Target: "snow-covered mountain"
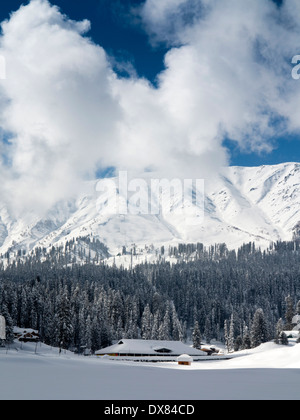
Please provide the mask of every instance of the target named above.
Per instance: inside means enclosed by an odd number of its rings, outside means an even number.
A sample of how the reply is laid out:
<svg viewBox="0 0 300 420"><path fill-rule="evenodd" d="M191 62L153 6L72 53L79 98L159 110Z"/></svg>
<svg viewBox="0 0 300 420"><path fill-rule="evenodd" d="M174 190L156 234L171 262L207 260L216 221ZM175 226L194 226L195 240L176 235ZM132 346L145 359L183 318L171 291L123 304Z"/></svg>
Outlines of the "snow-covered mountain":
<svg viewBox="0 0 300 420"><path fill-rule="evenodd" d="M187 216L186 212L176 212L180 206L180 197L173 196L171 202L172 210L168 214L162 203L162 212L158 214L134 214L130 209L126 215L119 214L115 207L115 202L109 194L104 195L97 190L99 185L97 181L87 183L85 192L76 197L57 204L43 218L36 216L28 220L27 216L15 219L2 202L0 206L0 253L23 250L27 252L37 247L48 248L62 244L74 238L91 236L98 239L109 247L111 255L115 255L121 250L123 245L128 247L135 243L137 247L151 246L158 247L171 244L201 242L206 245L225 242L229 248L235 248L244 243L255 241L260 247L268 247L271 241L284 240L291 240L300 220L299 204L300 200L300 163L287 163L272 166L250 167L228 167L213 181L204 183L204 219L196 215ZM153 200L158 203L161 196L155 195L151 190ZM138 196L147 200L148 189L146 194ZM117 199L123 193L117 189ZM200 204L193 203L194 210ZM167 191L162 191L163 197Z"/></svg>

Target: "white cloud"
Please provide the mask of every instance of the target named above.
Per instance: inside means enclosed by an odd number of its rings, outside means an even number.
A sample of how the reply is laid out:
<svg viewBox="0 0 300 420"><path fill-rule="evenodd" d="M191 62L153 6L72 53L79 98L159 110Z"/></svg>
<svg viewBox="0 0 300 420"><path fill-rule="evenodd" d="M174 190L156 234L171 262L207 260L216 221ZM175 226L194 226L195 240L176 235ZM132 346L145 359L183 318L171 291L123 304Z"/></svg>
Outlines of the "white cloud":
<svg viewBox="0 0 300 420"><path fill-rule="evenodd" d="M7 61L7 79L1 83L4 105L1 117L1 125L4 130L12 134L10 153L11 164L6 185L9 195L14 198L13 203L15 208L24 203L31 207L46 208L75 188L87 173L94 173L97 164L108 155L114 136L114 123L119 117L119 108L111 93L111 79L115 77L108 64L104 50L81 35L90 28L88 21L74 22L63 16L57 8L42 0L33 0L29 5L23 7L2 24L1 53Z"/></svg>
<svg viewBox="0 0 300 420"><path fill-rule="evenodd" d="M0 154L6 153L0 169L2 181L1 193L17 208L46 208L76 189L86 175L92 176L99 165L140 172L149 168L169 177L181 176L211 179L228 161L227 152L221 144L226 136L236 140L241 148L258 151L272 149L272 136L282 129L299 130L298 106L300 97L300 84L291 78L291 57L299 53L297 45L300 28L297 17L300 13L296 1L288 2L279 10L271 0L171 0L146 0L141 15L148 31L156 40L167 42L170 48L165 58L165 70L160 74L156 89L148 81L138 78L132 71L132 78L119 79L111 69L104 50L85 36L90 27L89 21L73 22L47 0L32 0L28 5L22 7L3 23L0 41L0 54L7 59L7 79L0 83L0 121L2 129L12 134L11 146L1 143ZM283 121L284 125L273 125L274 121Z"/></svg>
<svg viewBox="0 0 300 420"><path fill-rule="evenodd" d="M180 35L181 31L187 26L191 25L196 19L205 14L207 9L211 6L212 0L208 1L190 0L147 0L143 5L140 12L142 18L146 29L152 37L152 41L153 43L164 41L171 44L181 42Z"/></svg>
<svg viewBox="0 0 300 420"><path fill-rule="evenodd" d="M300 26L299 21L299 8L296 1L290 2L286 1L281 9L270 0L231 0L197 1L199 8L192 20L183 23L180 17L184 6L186 11L191 4L191 0L184 0L172 3L166 0L147 0L141 13L150 34L157 40L178 44L166 55L166 70L161 74L159 90L169 112L176 119L181 122L181 128L187 133L185 147L200 157L213 143L213 149L221 154L220 140L227 136L237 141L241 148L258 152L272 149L272 137L281 134L280 130L299 130L300 126L296 111L299 100L300 88L291 77L291 60L293 55L297 53ZM176 38L170 29L170 22L181 21L181 25L177 25Z"/></svg>

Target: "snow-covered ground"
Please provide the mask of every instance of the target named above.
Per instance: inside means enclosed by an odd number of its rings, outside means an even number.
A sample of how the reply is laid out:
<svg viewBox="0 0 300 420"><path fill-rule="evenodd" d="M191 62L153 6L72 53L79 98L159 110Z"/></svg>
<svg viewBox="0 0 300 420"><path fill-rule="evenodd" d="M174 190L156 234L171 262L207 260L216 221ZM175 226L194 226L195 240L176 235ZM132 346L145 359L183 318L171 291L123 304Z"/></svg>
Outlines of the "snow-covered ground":
<svg viewBox="0 0 300 420"><path fill-rule="evenodd" d="M179 366L176 362L156 363L121 361L114 361L103 358L79 356L69 352L59 354L58 350L44 345L18 343L9 349L0 349L0 400L171 400L250 400L300 400L300 344L291 343L288 347L270 343L266 343L255 349L239 352L232 360L210 361L193 362L191 366Z"/></svg>

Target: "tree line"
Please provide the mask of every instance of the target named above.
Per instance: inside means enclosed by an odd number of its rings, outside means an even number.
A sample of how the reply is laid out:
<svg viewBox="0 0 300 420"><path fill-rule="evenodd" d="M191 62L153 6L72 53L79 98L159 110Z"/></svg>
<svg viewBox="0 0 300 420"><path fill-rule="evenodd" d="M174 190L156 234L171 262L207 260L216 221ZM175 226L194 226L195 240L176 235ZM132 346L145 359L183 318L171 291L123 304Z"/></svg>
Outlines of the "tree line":
<svg viewBox="0 0 300 420"><path fill-rule="evenodd" d="M229 349L245 348L278 337L279 319L283 328L289 325L291 313L295 314L300 295L300 252L297 244L277 242L270 250L262 251L251 244L245 244L236 251L228 250L225 243L207 248L198 244L194 246L181 246L171 251L178 255L177 262L172 264L164 258L153 264L144 263L128 269L108 266L104 263L88 262L81 264L62 256L62 250L53 250L41 259L39 252L21 260L14 260L6 266L0 266L0 312L7 319L7 338L12 339L12 327L31 328L39 330L41 338L46 344L81 351L86 347L94 351L107 346L121 338L134 338L180 340L192 340L197 334L208 343L213 339L223 341Z"/></svg>

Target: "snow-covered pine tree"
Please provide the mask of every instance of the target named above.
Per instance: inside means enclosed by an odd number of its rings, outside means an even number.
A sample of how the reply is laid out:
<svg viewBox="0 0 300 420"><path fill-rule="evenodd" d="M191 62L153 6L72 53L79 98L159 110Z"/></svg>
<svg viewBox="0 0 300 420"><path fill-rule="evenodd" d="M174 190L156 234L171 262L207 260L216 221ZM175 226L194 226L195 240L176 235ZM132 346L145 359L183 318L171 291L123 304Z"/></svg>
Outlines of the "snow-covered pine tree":
<svg viewBox="0 0 300 420"><path fill-rule="evenodd" d="M224 340L225 346L228 352L229 346L229 333L228 320L225 320L224 323Z"/></svg>
<svg viewBox="0 0 300 420"><path fill-rule="evenodd" d="M57 332L58 336L57 339L60 349L67 349L72 341L73 331L72 318L71 313L71 309L69 299L65 291L59 299L58 309L57 314L57 319L58 323L57 328Z"/></svg>
<svg viewBox="0 0 300 420"><path fill-rule="evenodd" d="M207 343L210 343L212 338L212 325L211 318L208 316L207 315L205 322L205 326L204 333L205 339Z"/></svg>
<svg viewBox="0 0 300 420"><path fill-rule="evenodd" d="M300 299L297 303L296 308L296 315L300 315Z"/></svg>
<svg viewBox="0 0 300 420"><path fill-rule="evenodd" d="M171 312L171 334L172 340L182 341L183 339L183 332L180 320L178 318L177 312L173 301L172 300L170 304Z"/></svg>
<svg viewBox="0 0 300 420"><path fill-rule="evenodd" d="M290 295L286 297L285 302L286 306L285 317L285 328L286 330L290 330L293 328L292 324L292 320L294 315L294 311L293 300L291 296Z"/></svg>
<svg viewBox="0 0 300 420"><path fill-rule="evenodd" d="M158 339L161 340L170 340L170 317L169 308L167 305L167 309L164 316L163 321L160 325L158 333Z"/></svg>
<svg viewBox="0 0 300 420"><path fill-rule="evenodd" d="M154 315L153 322L153 324L151 334L151 339L154 340L158 340L159 338L159 330L160 320L159 311L158 309Z"/></svg>
<svg viewBox="0 0 300 420"><path fill-rule="evenodd" d="M283 331L281 331L279 338L279 343L283 345L288 345L289 343L288 338L285 332Z"/></svg>
<svg viewBox="0 0 300 420"><path fill-rule="evenodd" d="M249 329L245 322L244 322L243 326L242 337L242 342L241 349L250 349L251 347L251 342L250 338Z"/></svg>
<svg viewBox="0 0 300 420"><path fill-rule="evenodd" d="M141 322L141 335L144 340L148 340L151 339L152 328L153 324L153 316L150 310L150 308L149 304L147 304L143 312Z"/></svg>
<svg viewBox="0 0 300 420"><path fill-rule="evenodd" d="M123 331L122 321L121 317L119 317L116 330L116 339L119 340L123 338L124 336L124 329Z"/></svg>
<svg viewBox="0 0 300 420"><path fill-rule="evenodd" d="M201 348L201 334L198 321L195 321L194 327L192 335L193 345L194 348L199 349Z"/></svg>
<svg viewBox="0 0 300 420"><path fill-rule="evenodd" d="M233 352L234 350L234 318L232 313L230 320L228 336L228 342L227 346L228 352Z"/></svg>
<svg viewBox="0 0 300 420"><path fill-rule="evenodd" d="M92 347L92 322L89 313L86 319L85 326L85 333L86 345L86 349L89 349L89 351Z"/></svg>
<svg viewBox="0 0 300 420"><path fill-rule="evenodd" d="M257 309L254 315L250 333L251 345L252 348L256 347L265 342L269 340L269 335L267 326L263 311L261 308Z"/></svg>
<svg viewBox="0 0 300 420"><path fill-rule="evenodd" d="M241 335L238 335L234 340L234 351L238 351L242 349L243 345L243 340Z"/></svg>
<svg viewBox="0 0 300 420"><path fill-rule="evenodd" d="M280 342L280 336L284 328L284 324L282 318L280 318L277 323L276 325L275 332L275 337L274 342L277 344L281 343Z"/></svg>

